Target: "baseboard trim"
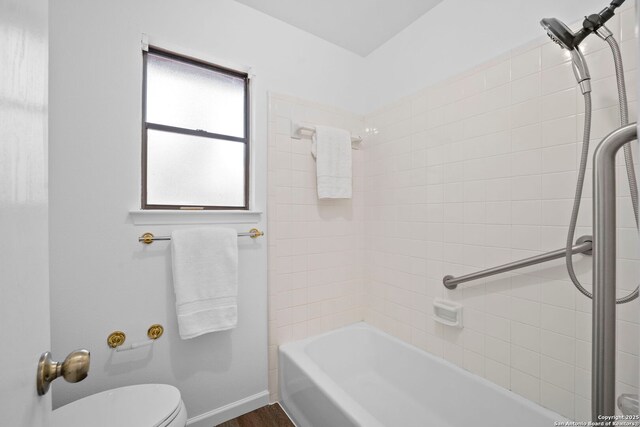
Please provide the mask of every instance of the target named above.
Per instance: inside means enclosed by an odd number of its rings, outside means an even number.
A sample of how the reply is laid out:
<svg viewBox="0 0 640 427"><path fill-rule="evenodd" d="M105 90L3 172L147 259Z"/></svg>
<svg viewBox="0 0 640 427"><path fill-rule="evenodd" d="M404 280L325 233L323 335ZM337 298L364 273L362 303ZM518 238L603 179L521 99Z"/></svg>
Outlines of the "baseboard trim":
<svg viewBox="0 0 640 427"><path fill-rule="evenodd" d="M188 419L186 425L190 427L212 427L239 416L269 404L269 392L266 390L261 392L213 410L197 416Z"/></svg>

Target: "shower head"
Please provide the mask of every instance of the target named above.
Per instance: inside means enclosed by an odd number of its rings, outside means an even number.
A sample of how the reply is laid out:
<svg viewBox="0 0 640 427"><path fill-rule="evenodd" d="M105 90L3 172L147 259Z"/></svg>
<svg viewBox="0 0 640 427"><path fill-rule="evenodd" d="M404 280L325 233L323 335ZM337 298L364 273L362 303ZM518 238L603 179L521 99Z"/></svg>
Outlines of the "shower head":
<svg viewBox="0 0 640 427"><path fill-rule="evenodd" d="M572 66L575 77L581 89L583 95L586 93L591 92L590 76L586 61L583 55L578 47L574 49L569 51L571 56L572 62Z"/></svg>
<svg viewBox="0 0 640 427"><path fill-rule="evenodd" d="M575 33L566 25L561 21L556 18L543 18L540 23L551 39L565 49L570 51L576 49L581 42L590 34L599 30L614 14L615 10L623 4L625 0L613 0L609 5L599 12L585 17L581 29Z"/></svg>
<svg viewBox="0 0 640 427"><path fill-rule="evenodd" d="M583 29L574 34L562 21L555 18L543 18L540 22L550 38L564 49L569 50L572 61L572 66L576 79L580 86L583 94L591 91L590 82L590 76L586 62L577 45L589 34Z"/></svg>
<svg viewBox="0 0 640 427"><path fill-rule="evenodd" d="M547 34L552 40L563 48L569 50L573 50L577 44L575 44L575 34L561 21L556 18L545 18L540 21L540 25L546 30Z"/></svg>

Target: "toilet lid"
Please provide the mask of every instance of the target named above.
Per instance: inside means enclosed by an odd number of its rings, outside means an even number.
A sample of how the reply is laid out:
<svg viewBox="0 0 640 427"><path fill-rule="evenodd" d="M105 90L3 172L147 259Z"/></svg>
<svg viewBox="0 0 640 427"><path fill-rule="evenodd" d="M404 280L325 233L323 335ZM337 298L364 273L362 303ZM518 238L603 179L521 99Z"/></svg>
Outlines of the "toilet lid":
<svg viewBox="0 0 640 427"><path fill-rule="evenodd" d="M178 389L170 385L154 384L145 384L125 387L109 390L86 397L59 408L53 411L53 426L58 427L90 426L95 427L156 427L164 425L166 421L174 416L175 412L180 410L181 397Z"/></svg>

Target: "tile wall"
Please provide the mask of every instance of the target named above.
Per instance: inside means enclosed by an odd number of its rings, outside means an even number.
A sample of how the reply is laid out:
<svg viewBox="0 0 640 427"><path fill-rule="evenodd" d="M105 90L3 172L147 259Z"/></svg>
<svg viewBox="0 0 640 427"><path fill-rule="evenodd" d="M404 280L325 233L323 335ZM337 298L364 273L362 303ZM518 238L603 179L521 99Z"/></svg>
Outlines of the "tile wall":
<svg viewBox="0 0 640 427"><path fill-rule="evenodd" d="M583 133L584 111L582 96L576 86L568 56L557 45L541 39L366 117L366 126L378 129L378 134L368 139L365 154L365 226L376 233L366 233L364 320L388 332L570 418L590 419L591 302L577 292L569 281L562 260L462 285L450 292L442 286L442 276L464 274L563 247L573 199ZM593 79L593 125L591 151L602 137L619 125L616 85L611 53L604 41L592 36L583 46ZM628 188L621 165L619 176L618 286L624 294L635 288L640 272L638 238L633 223ZM620 307L618 311L618 390L638 392L638 301ZM636 117L637 40L634 34L634 9L627 8L612 21L610 27L619 38L625 62L631 117ZM464 304L464 330L448 328L431 320L432 300L438 296ZM577 236L591 233L591 174L588 170ZM591 262L589 257L576 256L576 268L583 283L591 283Z"/></svg>
<svg viewBox="0 0 640 427"><path fill-rule="evenodd" d="M563 247L572 203L583 136L584 108L567 55L556 45L543 38L363 118L286 96L270 96L269 177L269 271L270 387L272 400L277 400L277 345L362 320L572 419L583 420L590 418L591 304L571 285L562 260L466 284L450 292L441 285L444 274L459 275ZM354 196L352 201L318 201L315 192L314 163L309 153L310 141L290 139L290 122L333 125L360 133L365 126L378 132L368 136L363 150L354 152ZM591 152L600 139L619 124L616 89L611 54L606 43L592 36L582 45L593 77L593 123ZM640 251L631 213L628 187L619 161L618 265L620 293L632 291L640 276ZM638 393L639 302L618 306L618 391ZM629 3L609 24L620 41L625 65L631 117L636 117L636 75L638 46L634 31L634 12ZM448 328L431 320L432 302L437 296L464 304L464 330ZM591 173L588 169L577 236L591 233ZM591 258L575 256L576 271L584 284L591 283Z"/></svg>
<svg viewBox="0 0 640 427"><path fill-rule="evenodd" d="M272 401L277 401L277 345L299 339L362 320L361 298L363 255L362 229L364 225L363 151L353 150L353 198L349 200L318 200L316 191L315 162L310 154L311 139L291 139L291 123L306 126L327 125L351 130L353 134L362 134L364 121L360 116L290 97L270 94L269 173L268 197L269 291L269 385Z"/></svg>

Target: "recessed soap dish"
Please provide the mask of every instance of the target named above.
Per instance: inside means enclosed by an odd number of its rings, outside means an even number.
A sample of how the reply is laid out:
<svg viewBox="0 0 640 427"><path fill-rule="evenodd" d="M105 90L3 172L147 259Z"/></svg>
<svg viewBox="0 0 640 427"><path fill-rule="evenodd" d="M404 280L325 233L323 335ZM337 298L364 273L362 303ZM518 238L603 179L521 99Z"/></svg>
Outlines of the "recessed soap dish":
<svg viewBox="0 0 640 427"><path fill-rule="evenodd" d="M441 323L445 325L459 328L463 328L462 315L462 305L454 302L438 298L433 301L433 319L437 322Z"/></svg>

